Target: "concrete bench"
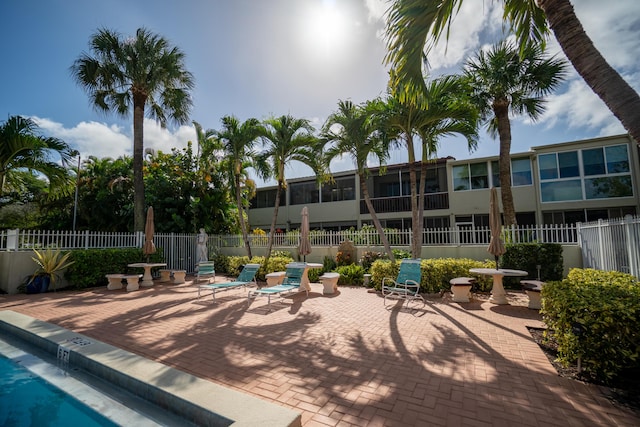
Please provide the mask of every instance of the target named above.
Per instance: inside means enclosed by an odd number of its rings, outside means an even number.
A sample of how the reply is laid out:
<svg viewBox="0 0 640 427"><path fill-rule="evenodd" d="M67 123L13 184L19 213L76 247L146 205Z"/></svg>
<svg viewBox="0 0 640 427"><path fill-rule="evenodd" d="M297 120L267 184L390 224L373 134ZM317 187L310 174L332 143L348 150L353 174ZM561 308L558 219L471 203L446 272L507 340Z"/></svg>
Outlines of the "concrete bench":
<svg viewBox="0 0 640 427"><path fill-rule="evenodd" d="M126 286L127 291L131 291L138 290L139 288L139 281L142 277L142 274L138 274L136 275L123 275L123 279L127 279L127 288Z"/></svg>
<svg viewBox="0 0 640 427"><path fill-rule="evenodd" d="M160 281L163 282L167 282L171 281L172 270L166 269L161 269L159 270L160 276Z"/></svg>
<svg viewBox="0 0 640 427"><path fill-rule="evenodd" d="M332 294L337 291L337 284L340 277L340 273L331 272L327 272L318 278L324 286L323 294Z"/></svg>
<svg viewBox="0 0 640 427"><path fill-rule="evenodd" d="M115 290L122 289L123 285L122 281L125 277L125 275L123 274L108 274L104 276L108 279L109 284L108 282L107 289L110 290Z"/></svg>
<svg viewBox="0 0 640 427"><path fill-rule="evenodd" d="M180 284L185 283L186 274L186 270L172 270L173 272L173 283L176 284Z"/></svg>
<svg viewBox="0 0 640 427"><path fill-rule="evenodd" d="M537 280L521 280L520 283L529 299L528 308L537 310L541 310L541 290L545 283L541 281Z"/></svg>
<svg viewBox="0 0 640 427"><path fill-rule="evenodd" d="M266 274L266 278L267 286L269 287L278 285L282 283L284 279L286 273L283 271L279 271L281 272L274 272Z"/></svg>
<svg viewBox="0 0 640 427"><path fill-rule="evenodd" d="M453 297L453 302L470 302L470 292L472 287L476 280L475 278L469 277L458 277L450 280L451 290Z"/></svg>

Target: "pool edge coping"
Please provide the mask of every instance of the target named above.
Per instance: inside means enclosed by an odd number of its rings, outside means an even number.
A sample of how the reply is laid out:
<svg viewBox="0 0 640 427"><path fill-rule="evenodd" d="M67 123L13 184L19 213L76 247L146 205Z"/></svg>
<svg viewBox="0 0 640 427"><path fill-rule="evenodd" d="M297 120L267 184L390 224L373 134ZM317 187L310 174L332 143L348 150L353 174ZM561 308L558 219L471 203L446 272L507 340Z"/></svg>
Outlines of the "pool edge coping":
<svg viewBox="0 0 640 427"><path fill-rule="evenodd" d="M55 357L60 344L70 350L70 364L75 364L90 373L118 386L125 388L149 401L198 425L215 426L221 425L274 427L279 426L301 427L301 414L293 410L223 386L99 341L93 338L29 316L9 310L0 310L0 330L9 333L39 348ZM77 345L78 340L90 341L91 345Z"/></svg>

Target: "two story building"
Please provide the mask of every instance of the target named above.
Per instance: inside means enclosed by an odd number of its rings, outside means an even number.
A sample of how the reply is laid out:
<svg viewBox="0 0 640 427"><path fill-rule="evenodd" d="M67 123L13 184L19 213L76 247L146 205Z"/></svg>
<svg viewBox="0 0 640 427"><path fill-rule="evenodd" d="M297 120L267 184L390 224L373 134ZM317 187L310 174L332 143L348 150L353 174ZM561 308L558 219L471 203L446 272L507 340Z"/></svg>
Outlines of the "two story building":
<svg viewBox="0 0 640 427"><path fill-rule="evenodd" d="M622 217L640 213L640 165L638 145L627 135L613 136L549 145L531 147L528 152L511 154L512 190L518 223L523 225L572 223ZM489 188L499 186L498 156L491 157L459 160L450 157L435 160L427 166L423 227L432 229L457 225L462 228L488 227L489 209ZM311 229L339 230L371 223L371 217L362 196L360 179L354 171L334 173L334 182L318 185L314 177L289 179L287 188L282 194L277 226L282 231L299 228L302 206L308 206ZM366 179L373 207L385 228L407 229L411 227L411 209L408 164L387 165L386 173L381 175L379 168L372 168ZM261 228L268 231L272 220L277 188L273 186L258 189L249 211L249 221L252 229Z"/></svg>

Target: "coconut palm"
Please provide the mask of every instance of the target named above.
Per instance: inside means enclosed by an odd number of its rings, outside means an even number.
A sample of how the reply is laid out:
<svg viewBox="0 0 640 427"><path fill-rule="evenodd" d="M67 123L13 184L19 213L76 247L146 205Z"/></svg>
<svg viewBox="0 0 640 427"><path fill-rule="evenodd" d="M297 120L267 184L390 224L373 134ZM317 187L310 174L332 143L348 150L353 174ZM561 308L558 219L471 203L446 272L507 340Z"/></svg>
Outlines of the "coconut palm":
<svg viewBox="0 0 640 427"><path fill-rule="evenodd" d="M551 29L566 56L591 89L597 94L635 140L640 144L640 96L607 62L593 44L576 15L570 0L503 0L504 8L503 18L510 24L518 38L521 53L525 52L525 46L531 43L543 44ZM393 78L392 85L405 96L413 97L417 90L422 90L424 83L422 69L425 45L428 50L433 47L443 33L449 35L450 24L463 0L395 0L390 7L386 32L388 51L385 61L391 65Z"/></svg>
<svg viewBox="0 0 640 427"><path fill-rule="evenodd" d="M0 198L6 189L20 187L20 171L26 171L40 173L46 177L49 182L49 194L69 194L73 183L66 167L75 152L62 140L55 138L38 135L38 126L32 119L16 116L12 116L0 126ZM59 157L59 162L53 159Z"/></svg>
<svg viewBox="0 0 640 427"><path fill-rule="evenodd" d="M290 115L284 115L277 118L272 117L264 121L265 133L262 138L267 150L261 154L259 159L262 166L257 168L263 178L274 178L277 183L277 189L274 210L267 245L266 258L270 258L280 202L281 191L286 188L285 166L292 161L298 161L312 168L321 179L323 175L321 170L316 170L318 165L317 159L322 157L319 139L313 134L314 129L307 119L296 119Z"/></svg>
<svg viewBox="0 0 640 427"><path fill-rule="evenodd" d="M83 52L70 68L73 77L79 85L85 89L93 105L98 111L113 112L125 118L133 109L133 160L134 200L134 231L143 231L145 221L145 205L143 173L144 140L143 123L145 115L156 120L164 127L169 120L181 124L187 123L192 104L189 94L194 85L192 74L185 69L183 52L176 47L172 47L166 39L142 27L136 31L135 37L125 37L114 31L107 29L100 29L89 38L92 55Z"/></svg>
<svg viewBox="0 0 640 427"><path fill-rule="evenodd" d="M371 201L366 179L369 173L368 162L370 158L376 159L382 167L389 158L389 145L385 139L377 120L381 107L380 101L371 101L364 105L355 105L350 101L342 101L338 101L338 110L329 116L323 128L323 138L333 145L326 149L325 155L327 164L333 159L346 154L350 156L355 164L360 183L362 194L374 225L379 235L389 259L394 260L392 249Z"/></svg>
<svg viewBox="0 0 640 427"><path fill-rule="evenodd" d="M245 220L245 202L242 197L243 188L246 189L249 183L247 177L247 170L255 161L256 155L254 147L259 138L266 132L257 119L251 118L241 123L235 116L224 116L222 120L222 130L215 133L222 145L225 158L223 167L227 173L234 192L238 211L238 220L248 258L252 258L251 248L248 236L248 225Z"/></svg>
<svg viewBox="0 0 640 427"><path fill-rule="evenodd" d="M554 90L561 82L565 74L566 64L563 60L546 57L540 45L527 45L521 55L515 45L506 41L495 44L489 51L481 51L465 64L465 74L469 80L472 100L481 113L481 118L486 122L490 135L499 137L500 144L499 173L505 225L516 225L516 219L511 187L511 160L510 156L511 140L510 116L525 115L534 121L541 116L545 109L543 98Z"/></svg>

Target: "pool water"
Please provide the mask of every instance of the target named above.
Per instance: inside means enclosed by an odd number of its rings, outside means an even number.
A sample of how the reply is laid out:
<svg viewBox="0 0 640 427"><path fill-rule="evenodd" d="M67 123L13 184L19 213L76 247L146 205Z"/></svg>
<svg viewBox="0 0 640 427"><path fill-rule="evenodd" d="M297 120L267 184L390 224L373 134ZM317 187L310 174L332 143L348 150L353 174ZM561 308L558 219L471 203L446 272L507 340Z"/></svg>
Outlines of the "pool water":
<svg viewBox="0 0 640 427"><path fill-rule="evenodd" d="M118 426L113 422L47 382L30 371L9 359L0 356L0 426L12 427L31 426L45 427L96 426Z"/></svg>

